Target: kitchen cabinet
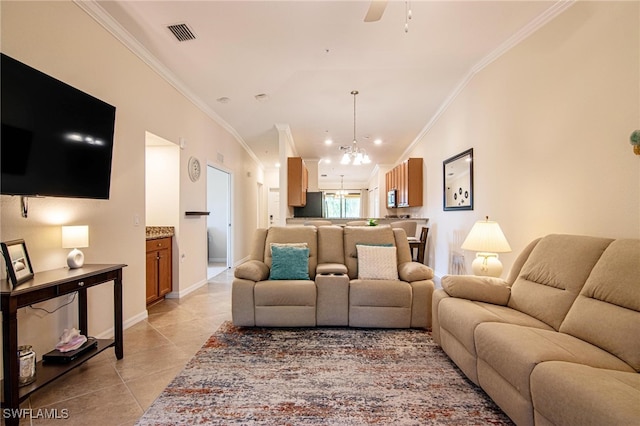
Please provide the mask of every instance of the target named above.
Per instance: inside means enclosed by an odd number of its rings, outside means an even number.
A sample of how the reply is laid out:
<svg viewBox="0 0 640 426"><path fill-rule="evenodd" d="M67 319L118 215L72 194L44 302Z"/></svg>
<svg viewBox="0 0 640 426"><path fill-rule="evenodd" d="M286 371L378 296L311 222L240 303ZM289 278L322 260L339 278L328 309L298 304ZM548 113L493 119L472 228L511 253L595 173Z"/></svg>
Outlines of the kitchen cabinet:
<svg viewBox="0 0 640 426"><path fill-rule="evenodd" d="M172 290L172 237L153 239L146 241L146 304L149 305L161 300Z"/></svg>
<svg viewBox="0 0 640 426"><path fill-rule="evenodd" d="M386 191L397 190L397 204L398 208L407 207L423 206L423 158L409 158L385 174L385 181L387 185Z"/></svg>
<svg viewBox="0 0 640 426"><path fill-rule="evenodd" d="M288 206L303 207L306 205L306 195L308 188L308 171L301 157L288 157L287 170Z"/></svg>

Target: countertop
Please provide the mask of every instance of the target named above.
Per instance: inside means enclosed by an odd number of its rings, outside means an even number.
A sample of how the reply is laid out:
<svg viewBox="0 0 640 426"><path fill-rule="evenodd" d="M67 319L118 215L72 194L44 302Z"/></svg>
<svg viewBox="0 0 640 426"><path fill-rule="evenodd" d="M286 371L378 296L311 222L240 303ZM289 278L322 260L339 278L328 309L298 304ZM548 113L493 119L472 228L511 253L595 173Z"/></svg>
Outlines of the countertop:
<svg viewBox="0 0 640 426"><path fill-rule="evenodd" d="M402 221L406 220L409 221L414 221L423 224L427 223L430 220L427 218L420 218L416 217L402 218L397 217L391 218L392 217L382 218L339 218L341 219L333 218L311 218L296 217L292 218L287 218L285 223L292 225L296 225L303 224L308 221L313 220L328 220L337 225L343 225L351 221L367 220L373 219L379 224L389 224L393 222Z"/></svg>
<svg viewBox="0 0 640 426"><path fill-rule="evenodd" d="M173 237L175 233L175 230L173 226L146 226L146 239L149 240L163 238Z"/></svg>

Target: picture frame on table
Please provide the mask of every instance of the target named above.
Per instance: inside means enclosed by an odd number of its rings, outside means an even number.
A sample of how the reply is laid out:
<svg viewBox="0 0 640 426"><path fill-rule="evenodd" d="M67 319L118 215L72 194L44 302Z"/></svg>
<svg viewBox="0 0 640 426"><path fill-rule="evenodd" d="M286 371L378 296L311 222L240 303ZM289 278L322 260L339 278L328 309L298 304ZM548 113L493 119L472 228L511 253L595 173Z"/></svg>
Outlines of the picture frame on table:
<svg viewBox="0 0 640 426"><path fill-rule="evenodd" d="M1 242L0 244L3 256L4 256L7 269L7 275L10 282L14 286L30 279L34 276L34 274L30 259L28 254L26 244L23 239L19 239L6 242Z"/></svg>

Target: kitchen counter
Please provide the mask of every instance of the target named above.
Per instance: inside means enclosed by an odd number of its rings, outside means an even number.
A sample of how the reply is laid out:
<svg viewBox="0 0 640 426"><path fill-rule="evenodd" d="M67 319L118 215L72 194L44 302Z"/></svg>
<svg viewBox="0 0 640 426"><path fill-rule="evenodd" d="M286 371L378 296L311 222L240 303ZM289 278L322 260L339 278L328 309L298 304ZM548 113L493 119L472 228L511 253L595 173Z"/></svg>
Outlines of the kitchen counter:
<svg viewBox="0 0 640 426"><path fill-rule="evenodd" d="M343 218L339 219L323 218L292 218L286 218L286 225L303 225L307 222L313 220L326 220L331 221L332 224L337 225L345 225L347 222L363 220L369 220L372 218ZM388 217L386 218L373 218L377 223L378 225L389 224L393 222L401 221L405 220L417 222L418 226L425 225L428 223L429 219L427 218L419 218L415 217L405 218L401 218L397 217L393 218Z"/></svg>
<svg viewBox="0 0 640 426"><path fill-rule="evenodd" d="M149 240L162 238L173 237L175 233L175 230L173 226L146 226L146 239Z"/></svg>

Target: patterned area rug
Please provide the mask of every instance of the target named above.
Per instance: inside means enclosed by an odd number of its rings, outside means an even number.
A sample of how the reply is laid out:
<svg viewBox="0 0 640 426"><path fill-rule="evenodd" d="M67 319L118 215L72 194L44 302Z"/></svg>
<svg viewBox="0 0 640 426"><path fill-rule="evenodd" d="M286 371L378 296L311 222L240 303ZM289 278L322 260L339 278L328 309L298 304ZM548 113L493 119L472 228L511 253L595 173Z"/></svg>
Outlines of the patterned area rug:
<svg viewBox="0 0 640 426"><path fill-rule="evenodd" d="M338 425L389 424L415 425L434 424L467 425L511 425L510 420L485 394L461 373L432 339L429 332L417 330L377 330L341 328L289 329L239 328L227 322L210 338L184 369L160 395L139 421L138 425L254 424L271 425Z"/></svg>

